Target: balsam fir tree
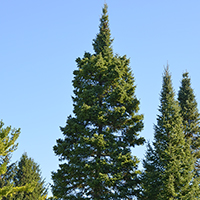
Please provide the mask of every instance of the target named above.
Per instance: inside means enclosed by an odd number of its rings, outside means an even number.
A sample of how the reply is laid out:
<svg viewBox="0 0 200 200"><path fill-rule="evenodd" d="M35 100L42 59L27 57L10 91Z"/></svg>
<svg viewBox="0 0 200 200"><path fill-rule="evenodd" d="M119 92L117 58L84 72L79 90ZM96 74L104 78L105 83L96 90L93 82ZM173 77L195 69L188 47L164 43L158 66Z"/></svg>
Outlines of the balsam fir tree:
<svg viewBox="0 0 200 200"><path fill-rule="evenodd" d="M27 184L28 183L35 183L35 186L33 191L24 191L16 193L11 199L16 200L45 200L47 196L47 188L46 188L44 179L42 179L41 174L41 172L38 164L34 162L34 160L33 159L28 157L26 153L24 153L21 158L16 169L16 174L14 178L14 182L17 187L23 186Z"/></svg>
<svg viewBox="0 0 200 200"><path fill-rule="evenodd" d="M181 113L183 120L183 125L184 129L185 137L191 139L192 142L191 147L196 158L195 167L196 165L195 171L196 169L196 175L200 176L200 115L198 111L197 104L193 90L191 87L191 80L189 77L187 72L183 74L183 78L182 80L180 89L178 94L178 98L181 109Z"/></svg>
<svg viewBox="0 0 200 200"><path fill-rule="evenodd" d="M57 144L53 150L63 163L59 165L57 172L52 172L52 178L54 182L52 189L54 196L60 199L91 199L95 200L106 199L132 199L137 194L138 184L138 176L139 172L138 167L139 160L134 156L131 155L131 147L144 144L144 139L137 134L143 129L143 116L138 114L139 108L139 102L135 95L134 79L129 64L129 60L125 56L121 57L113 54L112 44L107 11L107 4L103 9L103 14L100 20L100 31L93 43L95 53L93 55L89 53L85 53L83 58L76 59L78 69L74 71L74 78L73 82L74 90L74 95L73 100L74 104L74 116L69 116L67 120L66 126L61 128L64 138L57 140Z"/></svg>
<svg viewBox="0 0 200 200"><path fill-rule="evenodd" d="M171 76L167 67L164 74L163 78L163 82L160 101L159 111L160 113L157 117L157 125L155 125L155 133L154 137L153 148L149 143L147 151L146 157L143 163L144 168L144 172L142 176L143 188L142 196L139 198L145 200L145 199L152 200L173 200L177 199L186 200L194 200L199 199L198 183L197 180L193 180L194 174L194 164L195 160L191 151L190 146L190 140L186 141L185 139L182 122L182 118L180 114L180 108L177 101L175 99L175 94L172 85Z"/></svg>

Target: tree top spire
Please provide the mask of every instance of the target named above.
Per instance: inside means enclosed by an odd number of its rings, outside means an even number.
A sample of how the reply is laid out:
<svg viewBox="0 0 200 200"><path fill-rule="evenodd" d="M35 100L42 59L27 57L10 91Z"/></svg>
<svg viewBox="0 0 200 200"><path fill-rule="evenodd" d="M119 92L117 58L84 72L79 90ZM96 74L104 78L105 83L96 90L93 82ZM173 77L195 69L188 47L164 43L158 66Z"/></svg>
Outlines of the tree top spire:
<svg viewBox="0 0 200 200"><path fill-rule="evenodd" d="M108 10L108 6L105 2L103 9L103 13L100 19L99 32L96 37L97 38L92 41L94 41L93 45L95 53L98 54L102 53L103 57L104 56L112 55L113 53L112 47L111 45L113 41L113 39L111 39L111 35L109 27Z"/></svg>

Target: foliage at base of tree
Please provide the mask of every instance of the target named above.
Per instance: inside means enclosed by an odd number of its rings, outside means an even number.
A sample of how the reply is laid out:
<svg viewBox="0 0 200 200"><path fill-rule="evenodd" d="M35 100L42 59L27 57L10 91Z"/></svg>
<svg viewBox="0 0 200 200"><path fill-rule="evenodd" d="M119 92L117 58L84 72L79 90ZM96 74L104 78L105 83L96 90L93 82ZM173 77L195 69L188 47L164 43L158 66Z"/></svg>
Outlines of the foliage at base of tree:
<svg viewBox="0 0 200 200"><path fill-rule="evenodd" d="M5 173L6 174L2 174L1 176L0 183L0 188L2 188L6 186L12 186L13 184L13 180L16 173L16 163L11 163L11 155L7 154L9 155L7 155L4 157L2 157L2 163L7 162L7 169ZM11 198L8 196L4 197L3 196L2 200L8 200Z"/></svg>

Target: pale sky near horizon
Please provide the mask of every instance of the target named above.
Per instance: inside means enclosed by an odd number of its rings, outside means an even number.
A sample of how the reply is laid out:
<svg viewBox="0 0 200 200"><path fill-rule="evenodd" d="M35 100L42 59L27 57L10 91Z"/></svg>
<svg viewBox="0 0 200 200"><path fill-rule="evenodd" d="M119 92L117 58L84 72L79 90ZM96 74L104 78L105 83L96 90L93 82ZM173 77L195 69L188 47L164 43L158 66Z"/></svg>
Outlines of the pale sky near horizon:
<svg viewBox="0 0 200 200"><path fill-rule="evenodd" d="M18 141L20 146L13 154L13 161L19 160L24 151L39 164L41 169L43 178L46 178L46 182L51 182L51 171L57 170L59 162L53 151L56 140L62 136L59 126L65 126L67 117L71 114L73 109L71 97L73 93L72 81L73 77L73 72L76 68L75 58L83 56L85 51L93 53L92 41L98 32L99 22L105 0L76 0L72 1L64 0L36 0L32 1L20 0L0 0L0 77L1 94L0 103L1 117L6 127L10 125L14 128L21 128L21 133ZM130 61L130 66L133 72L137 86L136 95L141 104L139 113L144 114L144 130L139 134L151 142L153 138L153 125L156 121L157 110L160 103L159 99L162 83L163 66L168 62L173 81L174 89L178 92L183 72L188 71L191 78L192 85L199 108L200 100L200 87L199 83L200 69L200 28L199 24L200 18L200 1L172 0L145 0L141 1L131 0L107 0L111 34L114 39L113 46L114 52L122 56L126 54ZM143 160L145 152L145 146L133 149L133 154Z"/></svg>

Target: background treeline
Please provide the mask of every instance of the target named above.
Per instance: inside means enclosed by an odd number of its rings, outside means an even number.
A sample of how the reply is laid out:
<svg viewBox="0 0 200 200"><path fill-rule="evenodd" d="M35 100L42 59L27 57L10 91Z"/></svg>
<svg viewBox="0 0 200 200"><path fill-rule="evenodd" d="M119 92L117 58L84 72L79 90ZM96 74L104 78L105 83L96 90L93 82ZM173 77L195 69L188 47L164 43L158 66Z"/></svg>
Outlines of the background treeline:
<svg viewBox="0 0 200 200"><path fill-rule="evenodd" d="M100 21L99 32L93 42L94 54L86 52L82 58L76 58L77 68L74 72L74 79L73 114L68 117L65 127L61 127L64 138L57 140L57 144L53 148L61 163L58 170L52 173L52 190L54 197L48 199L90 199L97 200L104 199L119 200L124 199L155 200L173 200L177 199L188 200L195 200L200 199L200 118L194 93L188 71L183 74L177 100L173 86L168 64L164 70L162 86L160 97L160 104L158 108L157 122L154 126L154 139L152 143L147 143L147 149L143 164L143 170L138 170L139 159L131 153L132 148L145 144L145 139L139 135L143 128L143 115L139 114L139 107L140 103L135 94L134 76L129 65L129 60L124 56L120 56L113 53L112 43L106 3ZM39 166L25 152L18 163L10 163L11 153L17 148L16 141L21 131L8 127L4 128L1 121L0 132L0 152L1 158L0 177L0 199L47 199L47 186L41 176Z"/></svg>
<svg viewBox="0 0 200 200"><path fill-rule="evenodd" d="M19 161L15 163L11 163L11 157L12 157L11 153L16 149L17 145L16 141L20 133L20 129L13 129L10 127L4 127L2 120L0 123L0 156L1 162L0 175L1 173L0 180L0 199L7 200L34 200L36 199L41 200L45 200L47 196L47 186L41 176L41 172L39 166L33 159L28 157L27 153L24 153L21 157Z"/></svg>

